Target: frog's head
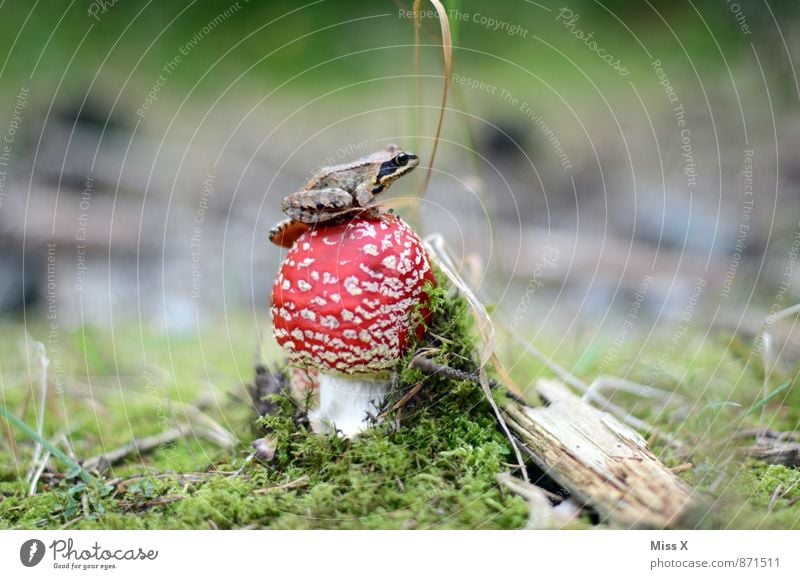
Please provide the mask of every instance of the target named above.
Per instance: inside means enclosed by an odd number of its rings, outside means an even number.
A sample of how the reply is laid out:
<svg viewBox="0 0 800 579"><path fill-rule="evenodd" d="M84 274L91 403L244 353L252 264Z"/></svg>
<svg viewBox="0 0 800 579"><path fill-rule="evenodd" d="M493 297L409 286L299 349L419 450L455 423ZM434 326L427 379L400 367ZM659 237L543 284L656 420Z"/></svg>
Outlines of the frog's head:
<svg viewBox="0 0 800 579"><path fill-rule="evenodd" d="M390 145L383 151L376 154L376 161L378 161L378 170L375 179L375 186L373 193L379 193L387 188L397 179L413 170L419 163L419 159L416 155L404 151L394 145Z"/></svg>

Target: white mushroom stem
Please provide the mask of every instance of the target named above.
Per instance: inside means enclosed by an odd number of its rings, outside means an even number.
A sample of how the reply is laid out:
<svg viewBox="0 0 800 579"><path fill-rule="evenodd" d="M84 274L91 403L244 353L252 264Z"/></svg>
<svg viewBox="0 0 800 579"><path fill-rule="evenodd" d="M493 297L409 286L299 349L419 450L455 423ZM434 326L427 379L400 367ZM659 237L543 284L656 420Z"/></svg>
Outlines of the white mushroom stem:
<svg viewBox="0 0 800 579"><path fill-rule="evenodd" d="M318 409L308 413L312 428L316 432L330 434L338 432L349 439L369 428L391 387L390 380L353 378L320 373L318 377L320 402Z"/></svg>

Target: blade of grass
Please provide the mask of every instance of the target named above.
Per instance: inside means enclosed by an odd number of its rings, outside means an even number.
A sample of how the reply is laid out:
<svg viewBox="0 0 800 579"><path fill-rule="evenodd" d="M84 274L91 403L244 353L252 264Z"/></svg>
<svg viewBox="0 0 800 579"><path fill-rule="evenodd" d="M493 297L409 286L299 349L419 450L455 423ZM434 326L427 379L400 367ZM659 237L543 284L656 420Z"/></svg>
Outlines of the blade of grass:
<svg viewBox="0 0 800 579"><path fill-rule="evenodd" d="M755 403L747 412L746 417L756 413L772 400L787 390L791 385L792 381L790 380L782 384L773 391L763 398Z"/></svg>
<svg viewBox="0 0 800 579"><path fill-rule="evenodd" d="M100 486L96 478L87 471L77 462L71 458L45 438L39 434L26 423L8 410L4 405L0 404L0 415L5 419L7 423L22 431L25 435L39 444L51 454L66 465L72 470L78 473L85 482L96 487Z"/></svg>
<svg viewBox="0 0 800 579"><path fill-rule="evenodd" d="M37 413L37 432L40 438L42 438L44 423L44 419L48 390L48 373L49 361L45 347L41 342L35 342L36 351L39 358L40 368L40 372L39 383L40 387L39 396L39 405ZM42 445L37 442L33 456L31 469L28 474L28 481L32 483L42 451Z"/></svg>

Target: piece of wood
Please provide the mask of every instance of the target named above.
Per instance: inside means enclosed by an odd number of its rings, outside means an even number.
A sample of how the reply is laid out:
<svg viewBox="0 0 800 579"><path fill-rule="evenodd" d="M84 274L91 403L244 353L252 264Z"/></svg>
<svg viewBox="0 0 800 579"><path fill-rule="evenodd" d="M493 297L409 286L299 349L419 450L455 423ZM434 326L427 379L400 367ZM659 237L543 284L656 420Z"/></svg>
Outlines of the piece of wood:
<svg viewBox="0 0 800 579"><path fill-rule="evenodd" d="M576 500L595 509L604 521L616 527L629 528L666 528L686 524L686 517L698 501L691 488L660 462L648 448L643 438L608 413L595 409L573 394L563 383L553 380L539 380L535 389L547 406L531 408L512 401L501 409L509 427L529 452L531 457L546 474L571 493Z"/></svg>

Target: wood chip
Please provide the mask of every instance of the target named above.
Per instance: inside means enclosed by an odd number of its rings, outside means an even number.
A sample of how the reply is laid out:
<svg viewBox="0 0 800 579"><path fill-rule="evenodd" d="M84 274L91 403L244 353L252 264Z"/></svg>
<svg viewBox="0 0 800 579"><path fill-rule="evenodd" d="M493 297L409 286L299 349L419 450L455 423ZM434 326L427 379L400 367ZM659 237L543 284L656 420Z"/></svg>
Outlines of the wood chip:
<svg viewBox="0 0 800 579"><path fill-rule="evenodd" d="M502 410L510 428L528 449L532 458L546 474L571 493L572 498L595 509L605 521L617 527L630 528L666 528L686 524L690 512L700 501L690 488L654 456L641 436L607 413L594 408L573 394L563 383L553 380L539 380L536 390L547 406L531 408L510 401Z"/></svg>

